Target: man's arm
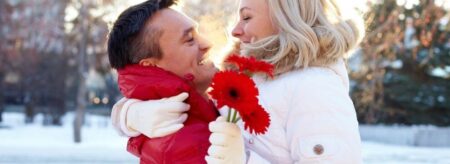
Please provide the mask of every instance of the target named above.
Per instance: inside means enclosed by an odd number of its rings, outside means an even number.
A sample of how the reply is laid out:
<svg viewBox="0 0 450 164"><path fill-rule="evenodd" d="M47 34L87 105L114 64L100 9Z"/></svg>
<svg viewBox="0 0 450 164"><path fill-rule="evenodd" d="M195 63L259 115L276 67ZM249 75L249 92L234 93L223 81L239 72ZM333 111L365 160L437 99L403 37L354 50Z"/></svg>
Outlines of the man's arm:
<svg viewBox="0 0 450 164"><path fill-rule="evenodd" d="M150 138L163 137L176 132L184 126L183 124L186 120L188 116L185 112L191 107L183 102L188 97L188 93L181 93L179 95L158 100L154 100L142 101L134 99L128 99L124 98L118 101L113 107L111 116L112 122L115 128L121 135L131 137L137 136L141 133Z"/></svg>
<svg viewBox="0 0 450 164"><path fill-rule="evenodd" d="M125 106L127 107L123 106L127 103L128 104L130 104L129 100L130 101L134 101L126 98L123 98L116 102L112 109L111 114L111 119L113 126L115 129L121 136L134 137L138 136L141 133L124 127L128 127L126 125L126 115L129 108L129 105Z"/></svg>

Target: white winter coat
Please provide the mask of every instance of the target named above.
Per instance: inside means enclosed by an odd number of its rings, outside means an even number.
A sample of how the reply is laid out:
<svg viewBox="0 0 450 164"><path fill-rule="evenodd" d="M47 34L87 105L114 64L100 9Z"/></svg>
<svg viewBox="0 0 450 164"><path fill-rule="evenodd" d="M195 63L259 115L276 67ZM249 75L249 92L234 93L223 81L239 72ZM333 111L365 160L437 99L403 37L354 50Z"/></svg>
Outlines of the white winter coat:
<svg viewBox="0 0 450 164"><path fill-rule="evenodd" d="M344 60L340 60L336 63L327 67L311 67L285 73L273 80L266 80L260 77L255 77L254 79L260 92L260 104L270 113L271 123L266 134L258 136L252 135L243 130L245 144L248 151L248 163L256 164L267 163L275 163L279 164L290 163L320 163L345 164L362 163L361 150L361 144L355 108L349 95L349 80ZM244 127L240 124L242 130Z"/></svg>

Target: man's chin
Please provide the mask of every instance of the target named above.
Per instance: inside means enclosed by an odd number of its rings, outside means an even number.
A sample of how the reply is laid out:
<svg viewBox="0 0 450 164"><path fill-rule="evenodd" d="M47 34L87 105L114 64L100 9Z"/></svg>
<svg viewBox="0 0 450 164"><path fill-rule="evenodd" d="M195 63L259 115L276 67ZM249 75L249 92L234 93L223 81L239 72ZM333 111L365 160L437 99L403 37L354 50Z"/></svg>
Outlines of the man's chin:
<svg viewBox="0 0 450 164"><path fill-rule="evenodd" d="M216 68L214 64L211 62L207 62L209 63L204 64L201 69L203 70L201 71L205 74L210 74L214 75L217 71L218 73L218 68Z"/></svg>
<svg viewBox="0 0 450 164"><path fill-rule="evenodd" d="M212 80L215 74L216 73L220 70L213 65L206 71L205 70L204 76L205 74L204 78L206 82L207 81L210 83Z"/></svg>

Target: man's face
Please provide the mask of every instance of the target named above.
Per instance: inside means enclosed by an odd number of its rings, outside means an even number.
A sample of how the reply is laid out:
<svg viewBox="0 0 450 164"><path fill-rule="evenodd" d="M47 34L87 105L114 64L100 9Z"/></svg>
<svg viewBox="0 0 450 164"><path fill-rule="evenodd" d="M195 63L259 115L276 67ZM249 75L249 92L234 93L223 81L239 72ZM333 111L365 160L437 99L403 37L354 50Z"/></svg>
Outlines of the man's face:
<svg viewBox="0 0 450 164"><path fill-rule="evenodd" d="M154 64L181 77L182 77L189 73L195 76L194 82L197 87L208 87L214 74L217 70L214 66L212 62L206 60L207 56L207 53L211 47L211 44L197 32L197 24L190 18L172 9L163 9L154 15L149 25L159 28L162 32L159 42L160 48L162 52L162 58L157 60Z"/></svg>

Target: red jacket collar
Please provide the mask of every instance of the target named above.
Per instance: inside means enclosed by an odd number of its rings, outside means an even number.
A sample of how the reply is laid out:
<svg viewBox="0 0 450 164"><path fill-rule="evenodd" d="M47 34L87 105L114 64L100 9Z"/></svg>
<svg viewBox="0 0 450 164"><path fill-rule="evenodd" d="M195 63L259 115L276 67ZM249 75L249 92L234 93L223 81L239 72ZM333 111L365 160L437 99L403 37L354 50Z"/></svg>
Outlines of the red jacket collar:
<svg viewBox="0 0 450 164"><path fill-rule="evenodd" d="M150 66L130 65L122 69L118 70L119 75L118 80L119 88L122 94L126 97L140 99L142 100L157 99L174 96L182 92L188 92L194 87L192 82L194 78L192 75L187 75L183 78L180 77L170 72L155 66Z"/></svg>

